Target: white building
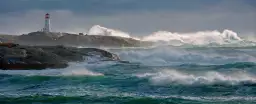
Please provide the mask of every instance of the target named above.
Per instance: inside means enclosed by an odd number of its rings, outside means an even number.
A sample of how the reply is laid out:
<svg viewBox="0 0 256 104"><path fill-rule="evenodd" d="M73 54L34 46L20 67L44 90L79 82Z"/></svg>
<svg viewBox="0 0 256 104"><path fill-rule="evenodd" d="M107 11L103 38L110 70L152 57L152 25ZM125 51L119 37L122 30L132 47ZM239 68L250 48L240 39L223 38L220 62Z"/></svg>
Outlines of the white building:
<svg viewBox="0 0 256 104"><path fill-rule="evenodd" d="M44 32L51 32L50 25L50 14L48 13L46 14L45 15L45 24L43 29L41 30Z"/></svg>

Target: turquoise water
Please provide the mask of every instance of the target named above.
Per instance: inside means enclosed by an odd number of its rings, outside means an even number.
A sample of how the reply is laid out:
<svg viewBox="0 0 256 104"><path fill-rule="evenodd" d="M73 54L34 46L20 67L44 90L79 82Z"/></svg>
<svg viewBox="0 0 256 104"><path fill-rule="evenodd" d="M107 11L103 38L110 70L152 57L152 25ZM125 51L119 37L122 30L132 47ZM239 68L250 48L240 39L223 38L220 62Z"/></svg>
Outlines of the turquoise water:
<svg viewBox="0 0 256 104"><path fill-rule="evenodd" d="M52 69L36 71L37 70L10 71L0 70L0 104L60 104L146 104L256 104L256 50L254 47L240 48L191 48L159 47L157 48L137 48L115 49L106 49L109 51L117 54L124 60L130 62L100 62L96 61L92 62L72 63L69 68L61 69Z"/></svg>

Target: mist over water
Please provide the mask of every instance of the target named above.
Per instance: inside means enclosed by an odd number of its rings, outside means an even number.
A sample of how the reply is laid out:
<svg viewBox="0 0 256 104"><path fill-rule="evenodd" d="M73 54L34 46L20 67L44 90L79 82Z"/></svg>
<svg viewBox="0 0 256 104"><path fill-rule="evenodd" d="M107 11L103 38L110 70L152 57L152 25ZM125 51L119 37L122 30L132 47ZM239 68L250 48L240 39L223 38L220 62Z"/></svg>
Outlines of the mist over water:
<svg viewBox="0 0 256 104"><path fill-rule="evenodd" d="M131 36L127 33L121 31L105 28L107 27L98 26L100 25L96 25L94 26L88 31L88 35L99 35L114 36L122 37L126 38L130 38Z"/></svg>
<svg viewBox="0 0 256 104"><path fill-rule="evenodd" d="M240 62L256 62L255 52L254 54L253 52L253 48L250 53L250 49L239 49L235 50L233 49L213 48L207 48L203 49L197 48L199 49L193 48L180 48L167 46L163 46L163 47L152 48L146 49L123 49L123 51L117 53L121 58L129 61L142 63L142 64L155 66L168 65L192 64L207 65L213 65L226 64Z"/></svg>
<svg viewBox="0 0 256 104"><path fill-rule="evenodd" d="M132 38L137 40L155 42L155 45L164 45L181 46L185 45L202 46L221 46L238 47L255 46L256 44L253 38L249 38L249 37L254 35L245 36L245 34L239 34L245 37L241 38L236 32L227 29L222 32L216 31L218 30L208 31L200 31L192 33L180 33L165 31L158 31L148 35L139 37L132 36L131 34L124 32L120 30L108 29L108 28L97 25L95 25L88 31L88 35L98 35L115 36L128 38Z"/></svg>

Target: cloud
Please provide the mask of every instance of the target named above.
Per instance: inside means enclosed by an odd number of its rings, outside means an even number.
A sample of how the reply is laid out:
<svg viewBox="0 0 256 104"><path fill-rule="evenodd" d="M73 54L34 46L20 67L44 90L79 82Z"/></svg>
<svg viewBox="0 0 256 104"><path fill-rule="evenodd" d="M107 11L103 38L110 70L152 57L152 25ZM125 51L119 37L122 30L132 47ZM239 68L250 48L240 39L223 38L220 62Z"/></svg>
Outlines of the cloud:
<svg viewBox="0 0 256 104"><path fill-rule="evenodd" d="M244 2L235 0L229 1L217 0L218 2L212 2L214 1L198 3L200 0L195 0L195 3L187 2L175 2L175 0L170 4L169 0L161 0L165 2L148 1L142 0L139 2L132 0L119 0L118 2L97 0L89 0L85 2L81 2L79 6L74 8L74 5L67 5L67 0L59 2L59 0L51 1L52 4L45 9L38 4L42 2L46 3L51 0L38 2L28 0L23 2L29 2L29 4L34 3L35 6L25 7L19 11L15 9L19 8L12 5L15 4L8 4L13 6L13 12L1 12L0 8L0 33L19 34L40 30L43 26L45 12L50 12L51 16L52 31L75 32L86 32L94 25L102 25L102 26L120 30L127 32L133 35L147 35L155 31L164 30L174 32L192 32L210 30L217 30L221 31L225 29L229 29L241 33L256 33L256 19L255 6L249 4ZM80 0L74 0L74 3L78 3ZM61 3L55 6L50 6L56 4L56 3ZM88 6L82 8L80 8L84 5ZM82 4L87 3L89 4ZM89 5L94 4L96 5Z"/></svg>

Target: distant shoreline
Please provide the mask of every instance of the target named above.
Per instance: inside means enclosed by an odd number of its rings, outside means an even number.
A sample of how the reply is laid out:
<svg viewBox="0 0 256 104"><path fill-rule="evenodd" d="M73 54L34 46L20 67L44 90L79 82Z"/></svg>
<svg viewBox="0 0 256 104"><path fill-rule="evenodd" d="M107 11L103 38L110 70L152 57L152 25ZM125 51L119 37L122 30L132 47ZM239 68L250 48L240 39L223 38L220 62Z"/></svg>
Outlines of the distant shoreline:
<svg viewBox="0 0 256 104"><path fill-rule="evenodd" d="M146 42L138 40L131 38L120 37L114 36L93 35L85 35L81 33L77 34L65 33L49 32L51 33L39 32L31 32L31 33L20 35L8 35L6 34L0 35L0 41L3 42L11 42L23 45L42 46L53 46L57 45L70 46L85 46L98 47L102 46L115 47L134 47L145 46L149 46L153 43L149 42Z"/></svg>

